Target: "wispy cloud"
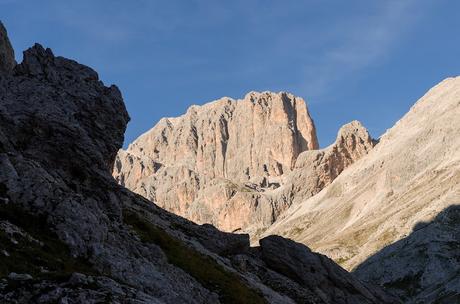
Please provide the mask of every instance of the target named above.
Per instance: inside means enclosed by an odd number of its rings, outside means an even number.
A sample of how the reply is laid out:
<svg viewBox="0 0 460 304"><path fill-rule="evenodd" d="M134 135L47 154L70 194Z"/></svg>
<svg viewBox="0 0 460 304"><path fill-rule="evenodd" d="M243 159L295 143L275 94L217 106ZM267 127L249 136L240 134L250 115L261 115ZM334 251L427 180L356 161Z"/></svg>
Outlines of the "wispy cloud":
<svg viewBox="0 0 460 304"><path fill-rule="evenodd" d="M352 76L366 68L384 60L404 37L419 17L414 12L414 6L419 5L421 1L409 0L383 2L377 14L368 16L357 16L344 24L339 24L340 28L335 28L332 33L327 34L334 40L332 44L320 57L316 58L314 63L305 64L302 68L302 75L301 79L294 90L312 98L315 103L315 98L320 97L332 90L334 85L339 81Z"/></svg>

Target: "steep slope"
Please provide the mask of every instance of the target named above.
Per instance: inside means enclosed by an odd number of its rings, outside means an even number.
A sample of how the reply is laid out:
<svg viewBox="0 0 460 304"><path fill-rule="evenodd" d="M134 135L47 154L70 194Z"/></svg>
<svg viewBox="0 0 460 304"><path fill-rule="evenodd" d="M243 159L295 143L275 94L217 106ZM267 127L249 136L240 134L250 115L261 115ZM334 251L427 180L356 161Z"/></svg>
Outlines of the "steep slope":
<svg viewBox="0 0 460 304"><path fill-rule="evenodd" d="M435 219L429 222L421 222L416 225L410 235L386 247L359 265L354 272L358 276L364 280L378 283L401 297L404 303L434 303L447 304L460 302L460 206L452 205L437 215Z"/></svg>
<svg viewBox="0 0 460 304"><path fill-rule="evenodd" d="M203 184L214 178L228 178L240 182L258 182L261 177L276 177L291 170L298 154L308 149L316 149L318 146L314 124L302 99L286 93L250 92L241 101L225 98L200 106L191 106L183 116L175 118L164 118L152 129L130 144L127 152L140 157L146 157L167 167L188 167L201 177ZM123 182L128 186L139 182L124 177Z"/></svg>
<svg viewBox="0 0 460 304"><path fill-rule="evenodd" d="M233 198L238 189L249 192L253 189L268 188L272 187L284 173L292 170L298 154L308 149L314 149L318 147L315 128L303 100L287 93L251 92L241 100L225 98L200 106L193 106L181 117L163 119L152 129L133 142L126 151L120 151L113 174L121 184L155 202L165 209L200 223L212 223L223 229L231 231L240 228L241 224L234 225L229 219L225 220L216 209L224 208L223 212L228 214L227 209L240 210L239 215L243 218L248 217L255 199ZM224 206L231 198L238 208L225 208ZM269 213L278 212L272 209Z"/></svg>
<svg viewBox="0 0 460 304"><path fill-rule="evenodd" d="M383 135L376 147L365 156L345 170L335 181L314 197L290 208L283 217L267 231L265 235L276 234L285 236L305 244L331 257L348 269L353 269L367 258L385 247L407 236L418 223L432 221L443 209L460 203L460 77L447 79L433 88L415 104L407 114ZM387 272L396 274L394 280L412 276L413 267L401 268L401 263L387 263L383 268L362 266L357 273L364 278L387 277ZM417 245L411 242L404 252L409 252L411 256L404 259L419 259ZM417 272L433 276L430 264L420 261ZM436 274L449 273L449 263L439 263ZM441 274L437 279L440 284L447 283L448 277ZM445 252L445 259L456 259L452 252ZM439 242L425 244L427 246L439 246ZM411 296L415 300L422 289ZM448 247L449 237L442 241ZM398 259L398 253L394 252L394 260ZM376 279L379 284L383 281Z"/></svg>
<svg viewBox="0 0 460 304"><path fill-rule="evenodd" d="M0 21L0 45L5 46L0 49L0 72L6 73L11 72L13 68L16 64L14 55L14 51L11 45L7 35L7 32L2 23Z"/></svg>
<svg viewBox="0 0 460 304"><path fill-rule="evenodd" d="M298 203L316 194L333 181L343 170L368 153L374 147L374 141L366 130L359 121L354 121L343 126L339 131L335 142L325 149L306 151L300 154L297 159L293 171L286 177L286 181L281 190L279 196L292 198L292 203Z"/></svg>
<svg viewBox="0 0 460 304"><path fill-rule="evenodd" d="M126 151L119 150L113 174L119 183L153 201L165 209L199 223L210 223L225 231L245 231L254 236L265 230L285 210L291 205L294 199L307 198L315 194L328 184L345 168L372 148L372 140L360 122L353 122L339 132L337 142L328 149L317 151L317 142L314 124L302 99L286 93L252 92L239 101L225 98L200 106L192 106L182 117L163 119L151 130L132 143Z"/></svg>
<svg viewBox="0 0 460 304"><path fill-rule="evenodd" d="M24 52L23 62L0 74L0 302L5 303L295 303L393 303L392 299L378 289L363 283L327 258L312 252L302 245L280 238L263 240L260 247L250 249L248 236L223 233L209 225L199 226L165 211L143 198L118 185L110 174L129 118L119 91L115 86L105 87L92 69L61 57L55 57L51 51L37 44ZM296 261L296 265L310 271L296 277L289 262L290 257ZM283 245L283 261L271 248ZM10 45L1 40L0 52L9 51Z"/></svg>

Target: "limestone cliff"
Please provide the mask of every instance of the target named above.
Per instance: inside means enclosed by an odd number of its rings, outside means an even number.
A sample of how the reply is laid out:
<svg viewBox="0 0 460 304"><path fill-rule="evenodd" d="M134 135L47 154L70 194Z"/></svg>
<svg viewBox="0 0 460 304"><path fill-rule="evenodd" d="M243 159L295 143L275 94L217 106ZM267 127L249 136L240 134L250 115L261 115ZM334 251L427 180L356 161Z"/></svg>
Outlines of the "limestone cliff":
<svg viewBox="0 0 460 304"><path fill-rule="evenodd" d="M280 193L282 197L292 197L292 203L300 202L316 194L333 181L346 168L365 155L369 153L374 146L374 141L361 123L357 121L353 121L340 128L335 142L325 149L318 150L306 151L300 154L297 159L293 171L285 178L285 182Z"/></svg>
<svg viewBox="0 0 460 304"><path fill-rule="evenodd" d="M373 148L372 139L359 122L353 122L342 129L336 142L327 149L318 150L315 127L303 100L288 93L251 92L241 100L225 98L200 106L192 106L182 117L162 119L156 126L129 145L128 149L119 151L113 174L119 183L155 202L163 208L199 223L210 223L226 231L247 231L254 237L275 221L278 216L296 200L314 195L333 180L344 168Z"/></svg>

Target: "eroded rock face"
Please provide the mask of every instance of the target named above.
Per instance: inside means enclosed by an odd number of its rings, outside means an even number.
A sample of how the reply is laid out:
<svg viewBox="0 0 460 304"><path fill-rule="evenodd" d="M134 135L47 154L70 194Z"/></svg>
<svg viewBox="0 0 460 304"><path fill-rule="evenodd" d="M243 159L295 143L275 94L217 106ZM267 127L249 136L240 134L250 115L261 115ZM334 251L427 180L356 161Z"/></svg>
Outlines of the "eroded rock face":
<svg viewBox="0 0 460 304"><path fill-rule="evenodd" d="M295 201L305 199L317 193L349 165L373 148L372 140L363 126L358 122L353 122L341 129L336 142L328 148L317 151L318 146L314 124L302 99L286 93L253 92L246 95L244 99L236 101L226 98L201 106L192 106L182 117L163 119L151 130L132 143L126 151L119 150L113 174L119 183L155 202L164 208L198 223L210 223L225 231L241 231L248 232L255 238Z"/></svg>
<svg viewBox="0 0 460 304"><path fill-rule="evenodd" d="M335 179L343 170L368 153L374 146L374 141L361 123L357 121L352 121L342 127L339 131L335 142L327 148L319 150L305 151L298 156L294 169L287 177L282 189L280 196L285 198L292 197L292 203L299 203L309 198L318 193Z"/></svg>
<svg viewBox="0 0 460 304"><path fill-rule="evenodd" d="M105 87L92 69L61 57L55 57L51 51L37 44L24 53L24 61L9 71L0 74L0 303L99 303L104 302L155 303L294 303L297 296L308 296L306 303L324 303L320 290L312 290L291 280L287 274L274 271L261 258L261 248L250 249L248 235L224 233L209 225L200 226L159 208L154 204L118 185L110 175L115 156L123 141L123 133L129 119L120 93L115 86ZM394 303L393 299L367 284L371 292L358 295L344 287L339 299L351 299L345 303ZM346 274L346 279L358 282L353 275ZM330 298L338 298L334 293Z"/></svg>
<svg viewBox="0 0 460 304"><path fill-rule="evenodd" d="M214 178L226 178L244 182L265 176L278 176L291 170L299 153L311 149L316 149L318 145L314 124L306 108L305 102L300 98L287 93L251 92L240 101L224 98L202 106L191 106L183 116L176 118L164 118L151 130L140 137L129 146L128 152L139 157L146 157L167 167L184 165L188 167L198 174L205 182Z"/></svg>
<svg viewBox="0 0 460 304"><path fill-rule="evenodd" d="M183 181L190 183L190 179L196 179L199 185L190 187L197 191L198 186L204 187L213 179L228 179L234 182L242 183L246 182L260 184L262 178L277 177L292 170L297 157L302 151L318 148L315 127L302 99L287 93L253 92L246 95L242 101L224 98L202 106L192 106L183 116L176 118L164 118L152 129L133 142L126 151L122 151L113 175L123 184L132 189L138 188L145 178L149 177L163 167L173 171L165 175L181 175L174 182ZM178 212L184 213L189 195L194 196L192 190L177 191L176 198L182 207ZM156 201L162 203L164 194L155 187L146 187L145 192L154 190ZM138 165L145 160L146 164Z"/></svg>
<svg viewBox="0 0 460 304"><path fill-rule="evenodd" d="M130 145L127 151L120 150L114 169L113 175L121 184L155 202L165 209L188 218L199 223L210 223L229 232L247 227L255 222L269 223L273 221L272 213L278 213L269 203L263 203L264 210L260 210L257 201L266 199L260 197L259 191L275 184L270 182L279 178L293 169L297 157L301 152L318 147L314 124L302 99L287 93L251 92L241 100L224 98L202 106L193 106L181 117L163 119L151 130L143 135Z"/></svg>

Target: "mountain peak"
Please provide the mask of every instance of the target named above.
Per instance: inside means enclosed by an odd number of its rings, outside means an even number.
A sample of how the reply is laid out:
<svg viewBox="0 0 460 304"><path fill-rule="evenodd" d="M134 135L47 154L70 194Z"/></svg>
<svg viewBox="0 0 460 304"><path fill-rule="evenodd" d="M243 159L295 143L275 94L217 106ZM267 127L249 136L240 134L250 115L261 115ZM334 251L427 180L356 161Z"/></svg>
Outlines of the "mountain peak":
<svg viewBox="0 0 460 304"><path fill-rule="evenodd" d="M16 64L16 63L14 55L14 51L8 37L6 28L4 27L2 22L0 20L0 73L3 72L8 72L12 71L12 70Z"/></svg>

